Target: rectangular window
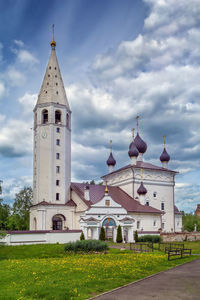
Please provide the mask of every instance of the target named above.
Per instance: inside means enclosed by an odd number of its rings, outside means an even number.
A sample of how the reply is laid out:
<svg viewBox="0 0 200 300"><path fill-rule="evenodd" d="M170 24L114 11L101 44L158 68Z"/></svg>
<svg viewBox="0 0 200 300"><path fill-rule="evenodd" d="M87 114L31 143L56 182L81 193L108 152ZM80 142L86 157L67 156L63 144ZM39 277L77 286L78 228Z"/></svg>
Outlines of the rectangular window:
<svg viewBox="0 0 200 300"><path fill-rule="evenodd" d="M60 173L60 166L56 166L56 173Z"/></svg>
<svg viewBox="0 0 200 300"><path fill-rule="evenodd" d="M153 225L155 228L156 224L156 220L153 221Z"/></svg>
<svg viewBox="0 0 200 300"><path fill-rule="evenodd" d="M56 193L56 200L59 200L59 193Z"/></svg>
<svg viewBox="0 0 200 300"><path fill-rule="evenodd" d="M60 128L57 127L56 130L57 133L60 133Z"/></svg>
<svg viewBox="0 0 200 300"><path fill-rule="evenodd" d="M56 145L60 145L60 139L56 139Z"/></svg>
<svg viewBox="0 0 200 300"><path fill-rule="evenodd" d="M165 225L165 223L162 223L161 226L162 229L164 229Z"/></svg>
<svg viewBox="0 0 200 300"><path fill-rule="evenodd" d="M56 153L56 159L60 159L60 153Z"/></svg>
<svg viewBox="0 0 200 300"><path fill-rule="evenodd" d="M140 221L137 221L137 229L141 228L140 227Z"/></svg>
<svg viewBox="0 0 200 300"><path fill-rule="evenodd" d="M59 186L60 184L60 180L56 180L56 186Z"/></svg>
<svg viewBox="0 0 200 300"><path fill-rule="evenodd" d="M161 210L164 210L164 203L161 203Z"/></svg>
<svg viewBox="0 0 200 300"><path fill-rule="evenodd" d="M110 200L105 200L105 204L106 206L110 206Z"/></svg>

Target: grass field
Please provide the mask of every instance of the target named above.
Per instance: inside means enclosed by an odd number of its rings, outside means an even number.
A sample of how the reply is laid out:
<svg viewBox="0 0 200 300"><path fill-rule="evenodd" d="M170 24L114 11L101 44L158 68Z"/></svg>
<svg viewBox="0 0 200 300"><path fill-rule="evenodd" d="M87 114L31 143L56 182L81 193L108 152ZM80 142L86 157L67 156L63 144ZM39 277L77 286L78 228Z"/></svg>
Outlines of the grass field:
<svg viewBox="0 0 200 300"><path fill-rule="evenodd" d="M86 299L89 297L139 279L158 272L172 267L195 258L194 256L187 258L167 262L167 254L159 253L135 254L127 250L123 251L116 249L111 249L108 254L88 254L76 255L64 253L64 245L31 245L27 246L0 246L0 299ZM187 242L187 247L194 247L198 253L200 249L200 242Z"/></svg>

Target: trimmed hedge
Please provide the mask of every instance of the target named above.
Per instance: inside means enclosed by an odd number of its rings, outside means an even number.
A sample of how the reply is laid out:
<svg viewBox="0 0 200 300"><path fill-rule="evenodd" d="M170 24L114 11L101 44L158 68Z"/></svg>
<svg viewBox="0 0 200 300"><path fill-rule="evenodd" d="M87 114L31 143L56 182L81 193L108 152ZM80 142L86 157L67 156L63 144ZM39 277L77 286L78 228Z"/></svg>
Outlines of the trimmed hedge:
<svg viewBox="0 0 200 300"><path fill-rule="evenodd" d="M102 252L108 250L109 247L108 247L107 243L99 240L81 240L79 241L74 242L70 242L66 244L65 244L64 248L65 252L73 252L77 253L78 252L87 252L85 253L92 252Z"/></svg>
<svg viewBox="0 0 200 300"><path fill-rule="evenodd" d="M138 238L138 242L149 242L158 243L162 241L161 237L158 235L145 235L143 236L142 236Z"/></svg>

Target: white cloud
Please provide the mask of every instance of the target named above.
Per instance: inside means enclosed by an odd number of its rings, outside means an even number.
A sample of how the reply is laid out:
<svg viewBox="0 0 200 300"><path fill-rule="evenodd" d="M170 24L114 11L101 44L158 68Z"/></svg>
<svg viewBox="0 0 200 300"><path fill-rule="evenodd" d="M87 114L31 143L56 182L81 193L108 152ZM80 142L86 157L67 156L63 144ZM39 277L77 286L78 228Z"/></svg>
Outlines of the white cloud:
<svg viewBox="0 0 200 300"><path fill-rule="evenodd" d="M0 98L4 95L5 89L5 87L3 83L1 81L0 84Z"/></svg>
<svg viewBox="0 0 200 300"><path fill-rule="evenodd" d="M6 73L8 85L9 83L12 86L23 86L26 80L26 78L24 74L18 70L13 66L10 66L7 71Z"/></svg>
<svg viewBox="0 0 200 300"><path fill-rule="evenodd" d="M24 50L19 50L17 54L17 59L18 59L20 63L31 64L35 64L39 62L37 58L33 56L34 55L29 52L30 51Z"/></svg>
<svg viewBox="0 0 200 300"><path fill-rule="evenodd" d="M24 45L23 41L19 40L14 40L14 42L17 46L21 47L25 46Z"/></svg>
<svg viewBox="0 0 200 300"><path fill-rule="evenodd" d="M26 114L30 114L30 118L32 119L33 111L33 109L36 104L37 96L38 96L37 94L33 94L25 93L24 96L23 96L18 99L19 103L23 106L24 112Z"/></svg>

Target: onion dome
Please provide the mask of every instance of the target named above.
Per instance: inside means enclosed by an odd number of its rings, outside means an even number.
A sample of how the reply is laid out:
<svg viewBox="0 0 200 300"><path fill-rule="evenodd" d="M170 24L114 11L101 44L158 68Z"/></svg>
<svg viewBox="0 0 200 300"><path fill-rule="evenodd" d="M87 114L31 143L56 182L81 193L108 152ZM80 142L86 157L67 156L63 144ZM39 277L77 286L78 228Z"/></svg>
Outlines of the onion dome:
<svg viewBox="0 0 200 300"><path fill-rule="evenodd" d="M163 136L164 140L164 149L160 157L160 161L163 162L169 162L170 158L170 155L167 153L166 148L165 140L166 136L165 135Z"/></svg>
<svg viewBox="0 0 200 300"><path fill-rule="evenodd" d="M170 158L170 156L167 152L165 148L164 149L160 157L160 161L163 162L169 162Z"/></svg>
<svg viewBox="0 0 200 300"><path fill-rule="evenodd" d="M112 140L110 140L110 153L109 157L107 161L107 165L110 166L115 166L116 162L116 161L113 156L112 153Z"/></svg>
<svg viewBox="0 0 200 300"><path fill-rule="evenodd" d="M147 192L147 190L144 186L142 181L140 185L140 186L137 191L138 194L141 195L145 195Z"/></svg>
<svg viewBox="0 0 200 300"><path fill-rule="evenodd" d="M110 166L115 166L116 162L116 161L113 156L112 153L113 152L111 152L107 161L107 165Z"/></svg>
<svg viewBox="0 0 200 300"><path fill-rule="evenodd" d="M137 135L135 139L134 143L137 148L139 152L140 153L144 154L145 153L147 149L147 145L141 138L137 132Z"/></svg>
<svg viewBox="0 0 200 300"><path fill-rule="evenodd" d="M139 152L134 143L132 142L130 145L129 149L128 154L130 158L133 157L138 157L139 153Z"/></svg>

